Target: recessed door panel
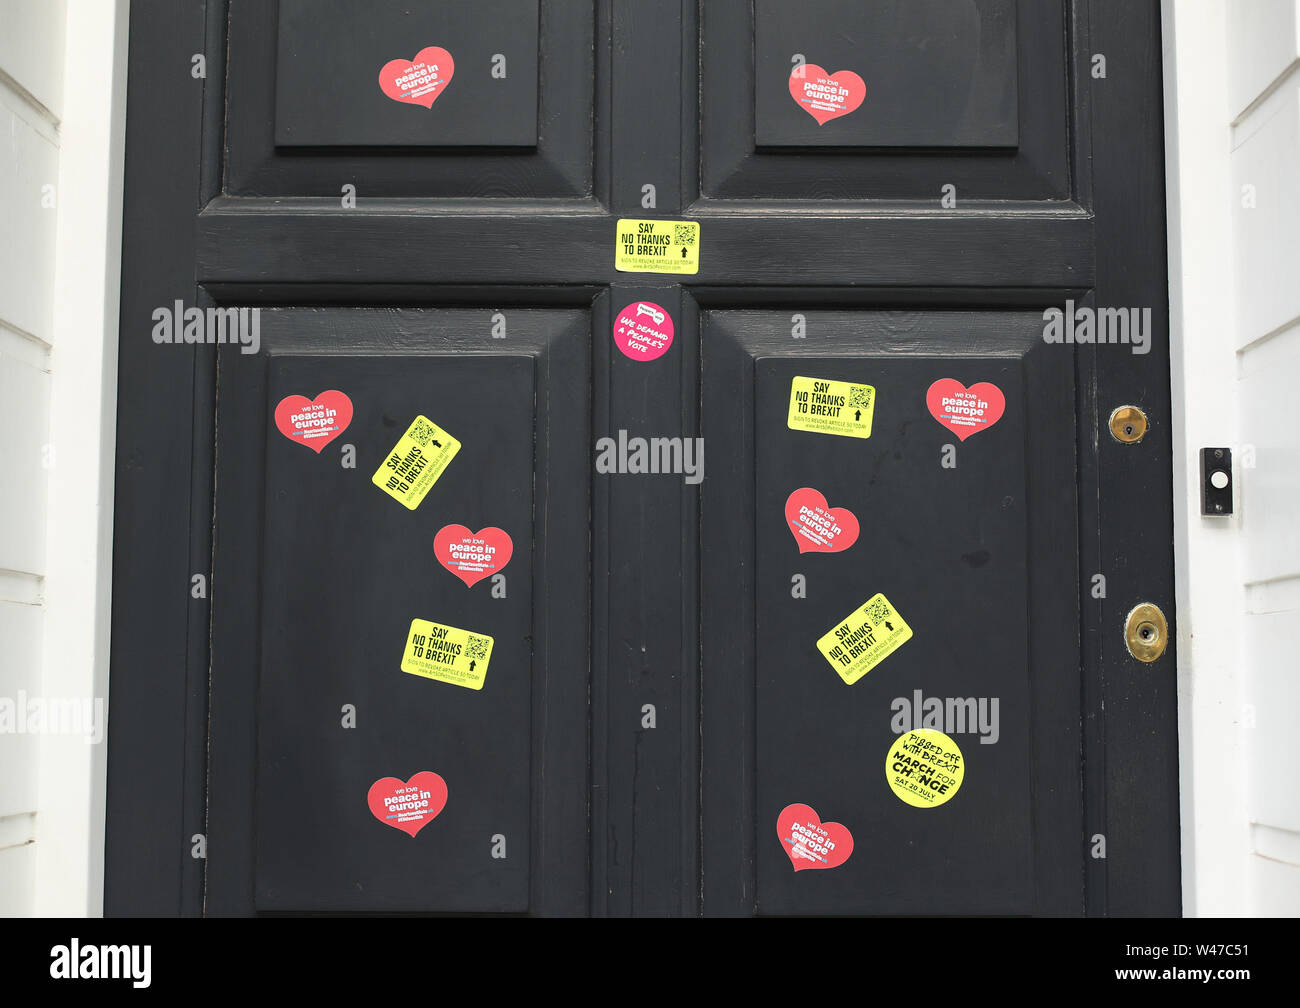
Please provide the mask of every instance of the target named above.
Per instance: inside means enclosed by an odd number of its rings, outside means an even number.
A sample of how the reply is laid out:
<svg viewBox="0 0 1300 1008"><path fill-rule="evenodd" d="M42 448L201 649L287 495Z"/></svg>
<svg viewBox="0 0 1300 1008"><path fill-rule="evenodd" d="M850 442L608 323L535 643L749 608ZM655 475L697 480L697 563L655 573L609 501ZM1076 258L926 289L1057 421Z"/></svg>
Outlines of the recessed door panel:
<svg viewBox="0 0 1300 1008"><path fill-rule="evenodd" d="M700 182L702 196L721 200L916 201L916 209L960 209L979 201L1069 201L1077 194L1071 174L1070 87L1078 72L1070 62L1069 5L1055 0L890 0L884 2L755 0L715 0L701 7Z"/></svg>
<svg viewBox="0 0 1300 1008"><path fill-rule="evenodd" d="M1028 544L1022 373L1015 358L872 357L766 357L755 362L755 500L757 608L757 770L760 826L758 908L767 913L894 913L1025 912L1031 904L1031 879L1022 866L1032 857L1029 777ZM911 807L892 793L886 781L903 726L948 728L965 759L964 779L952 798L933 808ZM879 593L907 623L913 637L850 686L815 643ZM870 439L789 429L786 421L795 377L808 375L875 390ZM840 869L793 872L787 844L773 843L779 811L796 801L810 805L829 820L852 824L853 855ZM928 414L925 393L933 382L949 377L1000 389L1008 407L994 426L962 443ZM846 507L861 526L856 542L841 552L801 552L787 515L787 502L800 488L814 488L834 510ZM792 576L807 578L807 597L792 597ZM953 444L955 468L944 468L944 444ZM822 526L807 519L799 528L816 534ZM931 793L941 800L939 774ZM1005 729L994 735L993 714ZM900 770L921 781L922 771Z"/></svg>
<svg viewBox="0 0 1300 1008"><path fill-rule="evenodd" d="M318 454L268 427L257 768L258 909L525 910L528 903L532 666L531 532L535 375L531 356L354 358L277 356L270 359L267 414L288 396L345 389L356 411L339 440L355 446L357 469L343 469L337 444ZM390 453L418 416L425 416L461 443L458 451L414 511L371 482L376 470L388 478ZM518 544L501 572L507 597L495 599L486 580L470 586L440 562L434 539L441 528L502 529ZM424 770L440 775L448 791L445 806L432 818L414 818L415 836L379 818L367 801L370 786L382 778L408 779ZM479 676L461 683L427 678L402 670L415 620L468 632L464 641L422 631L434 674ZM492 837L499 833L518 853L503 859L491 857ZM491 640L490 655L474 660L459 652ZM438 462L432 442L422 453Z"/></svg>
<svg viewBox="0 0 1300 1008"><path fill-rule="evenodd" d="M1076 639L1058 630L1077 619L1078 574L1074 550L1073 367L1042 341L1042 319L1031 313L815 313L805 317L806 335L791 339L788 314L711 312L704 330L703 399L706 443L739 443L739 462L704 492L702 534L710 564L704 583L705 819L725 819L736 799L708 782L739 772L753 791L753 912L780 914L932 914L1078 912L1083 861L1077 839L1080 768ZM793 805L812 808L839 849L802 848L782 814ZM704 874L747 873L744 844L719 845ZM929 763L927 730L941 732L956 747ZM753 581L729 585L722 571L748 568L752 550ZM851 854L844 860L840 826L851 836Z"/></svg>
<svg viewBox="0 0 1300 1008"><path fill-rule="evenodd" d="M212 653L210 814L207 912L539 912L581 913L587 828L583 810L589 611L586 603L590 362L587 318L572 310L262 309L259 354L228 352L220 374ZM558 885L538 896L538 866Z"/></svg>
<svg viewBox="0 0 1300 1008"><path fill-rule="evenodd" d="M287 147L532 147L537 141L538 0L476 0L472 5L384 2L359 4L332 0L280 0L277 36L275 143Z"/></svg>
<svg viewBox="0 0 1300 1008"><path fill-rule="evenodd" d="M757 0L755 7L755 108L756 142L759 147L974 148L1014 148L1018 142L1016 3L1012 0L889 0L866 4L852 0L811 0L795 5L775 0Z"/></svg>
<svg viewBox="0 0 1300 1008"><path fill-rule="evenodd" d="M347 2L343 0L286 0L278 4L249 0L230 0L224 30L225 51L207 56L213 77L224 68L224 87L211 112L222 116L219 192L232 197L328 198L330 208L355 209L373 199L584 199L592 195L595 155L593 124L595 11L592 6L545 0L488 0L472 3Z"/></svg>

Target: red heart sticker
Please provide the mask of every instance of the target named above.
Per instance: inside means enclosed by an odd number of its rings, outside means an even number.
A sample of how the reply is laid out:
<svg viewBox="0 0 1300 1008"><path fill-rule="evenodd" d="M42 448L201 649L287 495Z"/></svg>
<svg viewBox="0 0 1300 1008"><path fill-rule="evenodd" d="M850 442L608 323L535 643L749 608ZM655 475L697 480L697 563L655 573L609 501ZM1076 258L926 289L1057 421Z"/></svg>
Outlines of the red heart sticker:
<svg viewBox="0 0 1300 1008"><path fill-rule="evenodd" d="M471 587L480 580L503 569L511 559L513 547L510 536L498 527L487 527L474 534L464 525L448 525L439 530L434 539L434 551L439 563Z"/></svg>
<svg viewBox="0 0 1300 1008"><path fill-rule="evenodd" d="M813 64L794 67L789 80L789 90L795 101L821 125L829 121L855 111L862 103L865 97L865 82L856 72L843 70L830 74L821 67Z"/></svg>
<svg viewBox="0 0 1300 1008"><path fill-rule="evenodd" d="M949 378L935 380L928 389L926 399L928 409L936 420L951 430L963 441L971 435L991 426L1001 418L1005 410L1005 399L1001 390L995 385L985 382L977 383L968 389L959 381Z"/></svg>
<svg viewBox="0 0 1300 1008"><path fill-rule="evenodd" d="M369 788L367 799L370 810L377 819L414 837L421 829L439 815L446 805L448 798L447 784L439 774L429 771L415 773L406 783L395 777L386 777L376 781Z"/></svg>
<svg viewBox="0 0 1300 1008"><path fill-rule="evenodd" d="M806 869L825 869L837 867L847 861L853 849L853 839L848 829L838 822L822 823L817 813L809 806L802 804L791 804L780 812L777 823L778 836L796 872Z"/></svg>
<svg viewBox="0 0 1300 1008"><path fill-rule="evenodd" d="M282 399L276 407L274 415L277 428L291 440L305 445L319 454L328 443L338 437L349 424L353 415L353 407L348 395L336 390L328 390L320 394L313 400L308 400L305 396L293 395Z"/></svg>
<svg viewBox="0 0 1300 1008"><path fill-rule="evenodd" d="M454 62L450 52L438 46L430 46L421 50L412 60L394 59L385 64L379 74L379 84L385 95L396 101L421 105L429 109L445 89L454 75Z"/></svg>
<svg viewBox="0 0 1300 1008"><path fill-rule="evenodd" d="M844 551L853 545L859 534L859 524L854 514L846 508L830 508L824 495L814 489L805 487L791 493L785 505L785 517L801 553L810 552L834 553Z"/></svg>

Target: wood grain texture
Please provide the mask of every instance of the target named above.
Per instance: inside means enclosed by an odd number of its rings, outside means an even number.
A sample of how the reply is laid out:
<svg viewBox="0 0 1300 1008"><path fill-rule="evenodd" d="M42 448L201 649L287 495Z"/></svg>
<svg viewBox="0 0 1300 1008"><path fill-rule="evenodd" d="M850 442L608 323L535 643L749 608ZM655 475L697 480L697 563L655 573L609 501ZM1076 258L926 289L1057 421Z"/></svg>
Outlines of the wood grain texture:
<svg viewBox="0 0 1300 1008"><path fill-rule="evenodd" d="M156 52L207 52L203 5L138 4L132 18L125 188L114 522L114 572L105 869L105 913L111 915L189 916L201 912L204 862L191 857L191 835L205 832L206 601L190 598L190 575L208 570L210 556L212 444L210 350L183 346L158 347L150 341L151 311L178 298L195 300L191 220L198 204L204 88L181 68L156 58ZM158 123L168 123L168 157L155 155ZM186 74L183 87L175 86L174 74Z"/></svg>
<svg viewBox="0 0 1300 1008"><path fill-rule="evenodd" d="M430 255L393 255L392 249L438 249L438 276L443 284L564 284L611 283L621 277L613 268L616 217L585 207L581 213L512 211L358 214L322 206L289 212L253 206L237 210L226 202L199 215L199 278L202 283L415 283L429 275ZM702 222L700 272L686 280L692 284L847 287L861 285L989 288L995 286L1077 288L1092 286L1094 221L1080 214L1004 216L988 213L871 215L792 211L775 205L742 206L722 212L700 208L688 215ZM832 266L826 259L833 248L841 250Z"/></svg>
<svg viewBox="0 0 1300 1008"><path fill-rule="evenodd" d="M1104 82L1083 76L1080 87L1120 82L1121 88L1090 87L1091 177L1099 256L1095 298L1098 305L1150 307L1153 335L1149 354L1133 355L1123 346L1096 346L1082 357L1080 423L1095 436L1095 469L1085 470L1081 483L1083 499L1096 502L1095 532L1084 517L1084 535L1094 532L1097 548L1085 538L1080 551L1108 576L1108 597L1087 610L1095 619L1084 622L1085 656L1096 656L1084 681L1099 687L1099 693L1085 699L1089 729L1101 733L1104 759L1090 764L1089 786L1100 786L1108 845L1105 886L1090 909L1113 916L1177 915L1181 904L1176 698L1177 634L1173 582L1170 391L1163 157L1163 104L1159 72L1161 57L1159 9L1155 3L1093 3L1085 52L1104 52L1113 71ZM1128 654L1120 628L1132 606L1145 600L1160 606L1170 623L1170 645L1158 663L1143 666ZM1122 445L1109 436L1106 425L1111 409L1128 403L1140 405L1155 421L1139 446Z"/></svg>

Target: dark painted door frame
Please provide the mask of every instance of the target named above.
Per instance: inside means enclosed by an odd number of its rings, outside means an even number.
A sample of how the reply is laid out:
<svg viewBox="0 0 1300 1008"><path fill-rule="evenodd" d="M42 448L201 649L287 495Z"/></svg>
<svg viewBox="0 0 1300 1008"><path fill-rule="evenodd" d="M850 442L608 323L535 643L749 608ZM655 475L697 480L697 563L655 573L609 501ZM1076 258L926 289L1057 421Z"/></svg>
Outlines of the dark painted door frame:
<svg viewBox="0 0 1300 1008"><path fill-rule="evenodd" d="M1151 304L1155 337L1145 357L1077 347L1079 544L1084 836L1106 835L1106 857L1082 859L1089 915L1176 914L1181 910L1174 648L1156 666L1139 666L1126 652L1121 628L1129 608L1146 599L1174 614L1160 24L1154 1L1083 0L1067 3L1070 197L1007 214L994 204L909 216L907 206L840 203L834 210L762 200L728 201L701 195L698 73L700 20L714 17L712 2L607 0L596 3L591 192L533 203L395 200L381 209L340 212L337 198L231 197L222 193L228 6L219 0L136 0L131 13L116 487L105 909L108 914L199 915L204 905L204 861L192 855L196 835L207 834L209 601L191 596L192 575L211 572L217 363L215 347L155 346L149 335L153 308L172 304L570 307L591 313L594 430L698 431L700 315L715 308L800 307L845 309L1043 309L1071 298L1118 306ZM744 895L710 892L707 834L701 845L699 719L712 687L700 677L699 621L722 617L696 577L699 500L695 489L663 481L637 489L650 523L628 520L628 484L594 483L589 734L590 835L580 907L595 915L745 912ZM679 313L676 395L663 395L638 373L608 382L608 332L620 298L650 295ZM704 244L700 273L684 281L615 273L611 257L616 218L643 216L701 220ZM641 662L624 643L646 638L645 613L655 613L655 659L680 671L649 684L673 712L648 752L619 727L644 700ZM1147 403L1154 420L1141 453L1127 450L1105 432L1110 410L1129 402ZM386 261L382 245L436 241L466 250L431 277L427 264ZM638 65L614 56L634 45L680 66L649 94ZM849 240L860 254L832 271L798 249ZM540 887L535 912L574 912L573 895ZM640 861L612 853L609 837L635 831ZM657 209L641 210L641 185L657 187ZM1107 575L1106 598L1091 598L1091 574ZM1090 76L1092 54L1106 55L1107 79ZM206 54L206 79L191 77L191 55ZM665 559L665 540L681 547Z"/></svg>

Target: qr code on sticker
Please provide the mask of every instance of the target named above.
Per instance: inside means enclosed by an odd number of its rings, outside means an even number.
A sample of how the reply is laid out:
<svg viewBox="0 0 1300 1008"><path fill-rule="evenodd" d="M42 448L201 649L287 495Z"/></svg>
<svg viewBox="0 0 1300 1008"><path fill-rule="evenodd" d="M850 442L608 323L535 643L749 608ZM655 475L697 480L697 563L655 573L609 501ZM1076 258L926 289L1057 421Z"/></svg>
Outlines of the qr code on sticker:
<svg viewBox="0 0 1300 1008"><path fill-rule="evenodd" d="M429 441L433 439L435 435L435 428L430 424L418 418L413 424L409 432L410 437L422 445L427 445Z"/></svg>
<svg viewBox="0 0 1300 1008"><path fill-rule="evenodd" d="M468 638L464 651L465 657L473 659L483 659L487 657L489 644L489 639L471 634Z"/></svg>
<svg viewBox="0 0 1300 1008"><path fill-rule="evenodd" d="M849 391L847 407L853 408L870 409L874 398L874 389L869 386L857 386L851 385Z"/></svg>
<svg viewBox="0 0 1300 1008"><path fill-rule="evenodd" d="M894 616L893 611L888 602L881 598L870 602L867 609L867 613L873 624L877 625Z"/></svg>
<svg viewBox="0 0 1300 1008"><path fill-rule="evenodd" d="M696 233L697 229L692 225L688 224L677 224L675 227L675 244L694 245L696 240Z"/></svg>

